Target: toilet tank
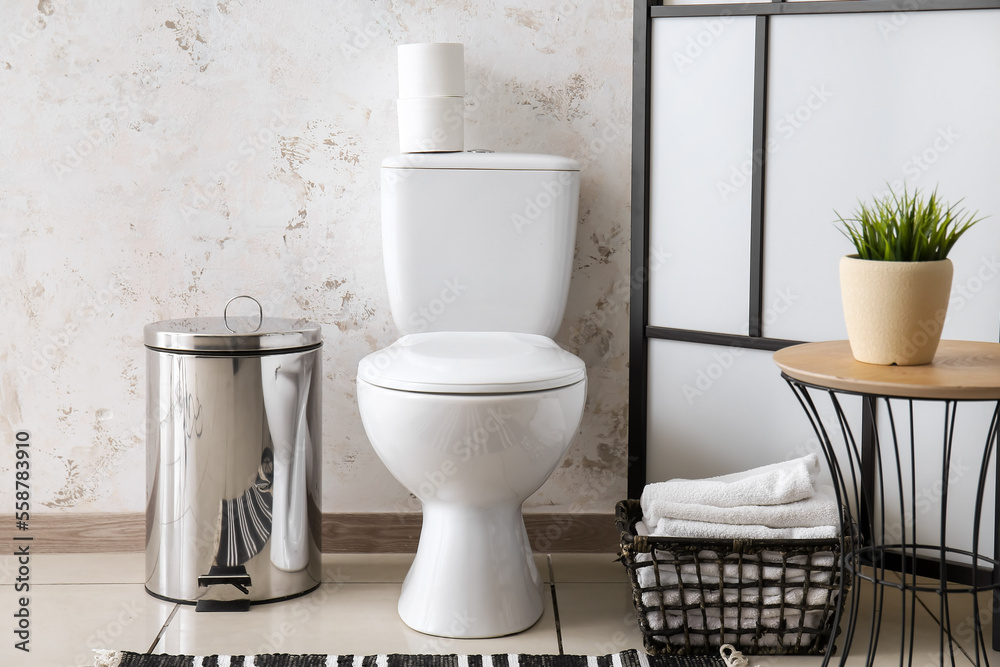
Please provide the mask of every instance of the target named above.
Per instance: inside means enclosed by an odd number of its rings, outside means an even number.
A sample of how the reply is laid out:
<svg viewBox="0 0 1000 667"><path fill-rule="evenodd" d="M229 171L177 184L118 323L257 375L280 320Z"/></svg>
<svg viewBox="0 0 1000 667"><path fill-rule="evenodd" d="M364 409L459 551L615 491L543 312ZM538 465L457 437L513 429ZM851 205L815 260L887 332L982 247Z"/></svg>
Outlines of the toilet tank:
<svg viewBox="0 0 1000 667"><path fill-rule="evenodd" d="M383 160L381 174L382 220L384 263L393 320L402 334L432 331L506 331L554 336L561 323L567 299L574 254L579 192L579 165L575 160L551 155L469 152L397 155Z"/></svg>

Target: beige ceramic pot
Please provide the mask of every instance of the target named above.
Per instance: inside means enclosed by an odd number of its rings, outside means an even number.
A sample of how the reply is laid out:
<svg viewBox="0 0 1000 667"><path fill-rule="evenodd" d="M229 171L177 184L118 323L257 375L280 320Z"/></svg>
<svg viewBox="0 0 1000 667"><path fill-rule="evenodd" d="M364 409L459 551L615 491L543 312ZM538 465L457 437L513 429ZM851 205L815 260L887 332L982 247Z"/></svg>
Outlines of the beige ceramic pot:
<svg viewBox="0 0 1000 667"><path fill-rule="evenodd" d="M856 255L842 257L840 265L841 290L846 325L853 356L860 362L883 365L919 365L931 363L939 343L950 295L954 267L950 259L922 262L903 262L862 260Z"/></svg>

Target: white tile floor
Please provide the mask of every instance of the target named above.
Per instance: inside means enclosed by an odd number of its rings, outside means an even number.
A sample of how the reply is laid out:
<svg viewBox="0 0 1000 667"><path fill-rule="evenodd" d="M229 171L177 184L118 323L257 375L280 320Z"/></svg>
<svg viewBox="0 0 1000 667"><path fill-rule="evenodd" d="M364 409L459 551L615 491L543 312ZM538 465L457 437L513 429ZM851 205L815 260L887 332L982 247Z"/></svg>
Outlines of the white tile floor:
<svg viewBox="0 0 1000 667"><path fill-rule="evenodd" d="M545 653L604 654L631 648L643 649L625 572L612 554L556 554L536 557L548 586L544 616L532 628L514 636L484 640L454 640L426 636L410 630L399 620L395 610L400 585L413 556L400 554L326 555L323 559L323 585L311 594L288 602L254 606L249 613L196 614L192 607L162 602L143 591L144 558L142 553L116 554L34 555L32 562L30 601L32 651L28 655L13 648L14 613L19 595L14 586L16 571L12 557L0 557L0 620L0 667L79 667L92 664L91 648L109 648L177 654L326 653ZM940 664L938 606L917 604L912 666L921 667ZM905 609L897 592L884 598L881 647L874 665L899 665L899 630ZM968 640L971 614L956 607L952 612L952 626L961 649L955 655L955 665L974 664L974 648ZM863 667L870 627L870 612L860 618L847 665ZM751 665L782 667L820 667L819 657L751 657ZM871 609L872 595L863 587L863 608ZM1000 652L987 655L992 664L1000 664ZM985 604L983 618L987 625L992 617Z"/></svg>

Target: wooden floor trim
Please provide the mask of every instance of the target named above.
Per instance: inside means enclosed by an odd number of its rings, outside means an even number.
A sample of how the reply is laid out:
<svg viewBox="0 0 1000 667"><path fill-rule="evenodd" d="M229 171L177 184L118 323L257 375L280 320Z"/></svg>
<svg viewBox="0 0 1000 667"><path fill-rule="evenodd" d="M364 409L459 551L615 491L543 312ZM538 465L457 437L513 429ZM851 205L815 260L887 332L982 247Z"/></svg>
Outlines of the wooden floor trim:
<svg viewBox="0 0 1000 667"><path fill-rule="evenodd" d="M6 544L30 545L31 553L102 553L143 551L145 542L145 517L142 513L33 514L26 530L18 530L10 514L0 520L0 541ZM418 513L324 513L322 519L322 549L324 553L407 553L416 551L422 516ZM581 514L544 514L526 513L524 517L526 529L534 551L541 553L572 552L595 553L617 552L619 541L612 514L589 513Z"/></svg>

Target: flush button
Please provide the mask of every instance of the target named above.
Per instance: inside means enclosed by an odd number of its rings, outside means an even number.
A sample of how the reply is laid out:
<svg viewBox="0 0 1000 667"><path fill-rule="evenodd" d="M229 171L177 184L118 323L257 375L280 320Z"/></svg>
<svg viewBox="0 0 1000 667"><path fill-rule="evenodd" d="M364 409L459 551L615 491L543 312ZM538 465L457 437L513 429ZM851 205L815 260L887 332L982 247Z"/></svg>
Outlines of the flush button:
<svg viewBox="0 0 1000 667"><path fill-rule="evenodd" d="M478 149L470 149L466 152L473 153L478 153L483 154L494 153L495 151L488 149L480 148L476 148Z"/></svg>

